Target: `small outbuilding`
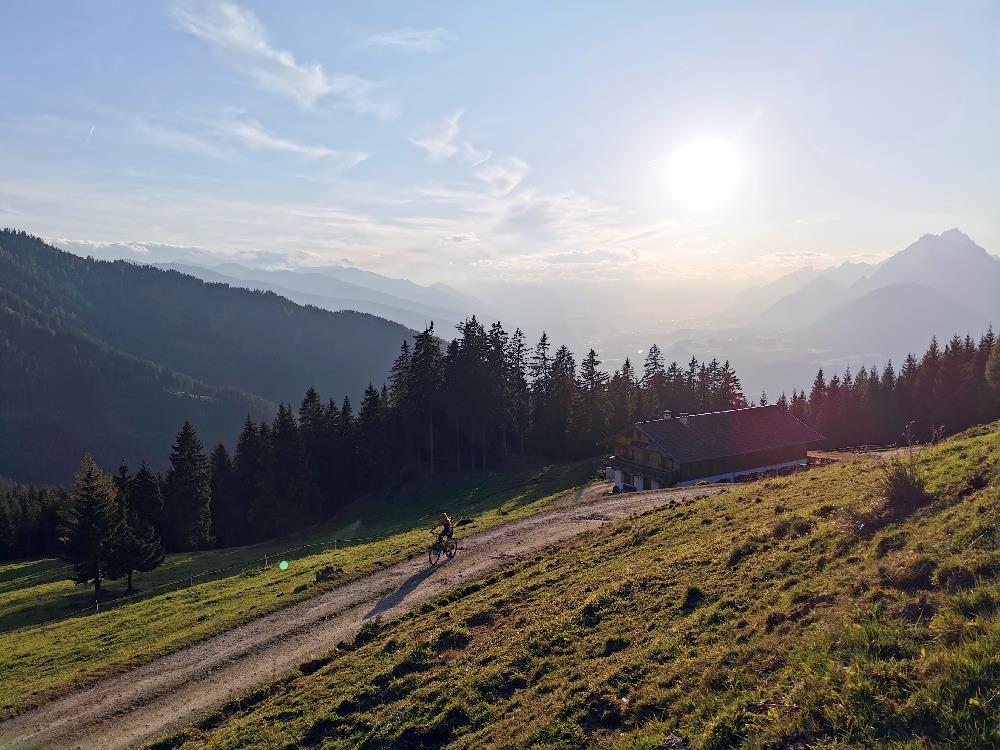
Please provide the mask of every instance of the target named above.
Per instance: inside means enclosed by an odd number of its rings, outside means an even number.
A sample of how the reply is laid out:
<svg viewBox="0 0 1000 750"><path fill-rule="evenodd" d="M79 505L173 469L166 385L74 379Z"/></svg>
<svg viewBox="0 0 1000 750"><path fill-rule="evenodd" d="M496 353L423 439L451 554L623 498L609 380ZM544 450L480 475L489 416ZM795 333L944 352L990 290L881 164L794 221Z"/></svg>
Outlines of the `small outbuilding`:
<svg viewBox="0 0 1000 750"><path fill-rule="evenodd" d="M702 481L715 482L734 481L740 477L767 471L780 471L806 464L808 446L824 437L777 405L698 414L667 415L661 419L638 422L610 438L609 446L613 452L608 473L618 489L625 485L646 489L695 484Z"/></svg>

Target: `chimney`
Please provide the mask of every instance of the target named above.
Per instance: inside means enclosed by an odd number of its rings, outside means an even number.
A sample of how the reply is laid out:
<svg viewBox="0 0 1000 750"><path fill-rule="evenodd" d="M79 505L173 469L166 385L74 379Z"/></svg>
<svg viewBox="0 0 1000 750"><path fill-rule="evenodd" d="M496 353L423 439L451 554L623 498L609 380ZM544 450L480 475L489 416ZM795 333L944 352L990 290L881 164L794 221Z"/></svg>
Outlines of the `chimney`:
<svg viewBox="0 0 1000 750"><path fill-rule="evenodd" d="M684 412L680 413L678 418L683 425L687 425L688 423L688 414Z"/></svg>

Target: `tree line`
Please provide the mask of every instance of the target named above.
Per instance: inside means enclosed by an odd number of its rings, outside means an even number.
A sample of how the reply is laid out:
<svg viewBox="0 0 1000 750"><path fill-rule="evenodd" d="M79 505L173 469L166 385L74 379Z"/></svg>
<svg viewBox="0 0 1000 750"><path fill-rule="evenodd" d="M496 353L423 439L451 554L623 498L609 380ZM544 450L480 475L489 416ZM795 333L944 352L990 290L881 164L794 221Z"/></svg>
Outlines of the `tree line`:
<svg viewBox="0 0 1000 750"><path fill-rule="evenodd" d="M593 349L578 363L566 345L554 349L546 334L531 348L520 329L508 334L499 322L487 328L474 317L460 324L457 336L445 345L430 327L402 345L384 386L369 385L356 410L349 398L324 400L310 387L296 409L283 403L271 422L247 418L231 453L222 442L207 453L193 425L186 421L173 444L166 473L158 476L144 462L134 475L123 465L116 476L103 478L92 459L85 458L72 490L16 486L0 492L0 556L13 557L59 554L74 564L78 581L122 577L157 564L163 553L257 542L331 517L362 495L420 475L496 467L512 454L562 460L598 454L606 437L632 422L660 417L665 410L694 413L769 404L766 393L749 405L738 376L728 362L665 363L659 347L651 345L639 370L628 360L609 374ZM898 375L890 364L826 378L821 370L809 392L794 390L790 399L782 394L777 403L824 434L830 447L895 441L912 421L917 437L928 437L939 426L950 432L1000 416L1000 350L991 329L978 341L955 337L941 350L935 339L921 359L909 355Z"/></svg>
<svg viewBox="0 0 1000 750"><path fill-rule="evenodd" d="M849 367L827 379L823 370L819 370L809 390L793 390L790 400L783 393L777 403L824 435L826 447L897 443L905 433L920 441L930 440L935 433L953 434L973 425L1000 419L1000 347L991 326L977 342L970 336L953 336L942 348L935 336L921 358L909 353L898 372L890 361L880 370L877 366L863 367L853 374Z"/></svg>

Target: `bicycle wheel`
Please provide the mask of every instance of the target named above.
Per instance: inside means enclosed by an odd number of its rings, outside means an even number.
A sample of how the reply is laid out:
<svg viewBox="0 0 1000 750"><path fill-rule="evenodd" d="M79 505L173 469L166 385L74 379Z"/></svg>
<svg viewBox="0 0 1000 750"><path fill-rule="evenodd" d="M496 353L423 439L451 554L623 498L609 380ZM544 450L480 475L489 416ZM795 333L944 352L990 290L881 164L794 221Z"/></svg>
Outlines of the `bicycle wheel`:
<svg viewBox="0 0 1000 750"><path fill-rule="evenodd" d="M428 548L428 556L430 565L436 565L440 558L441 554L441 544L436 542Z"/></svg>
<svg viewBox="0 0 1000 750"><path fill-rule="evenodd" d="M458 546L457 542L453 537L445 542L445 553L448 559L452 559L457 552Z"/></svg>

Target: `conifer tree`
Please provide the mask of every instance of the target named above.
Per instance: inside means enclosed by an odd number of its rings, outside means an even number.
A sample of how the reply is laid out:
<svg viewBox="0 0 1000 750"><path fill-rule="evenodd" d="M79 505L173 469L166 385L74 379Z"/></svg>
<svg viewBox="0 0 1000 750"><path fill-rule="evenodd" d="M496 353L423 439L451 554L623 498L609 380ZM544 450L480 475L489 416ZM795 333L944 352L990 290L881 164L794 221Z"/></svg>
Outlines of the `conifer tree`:
<svg viewBox="0 0 1000 750"><path fill-rule="evenodd" d="M382 479L382 473L386 458L386 440L382 396L370 382L362 397L356 422L356 431L358 446L358 472L363 479L376 487Z"/></svg>
<svg viewBox="0 0 1000 750"><path fill-rule="evenodd" d="M144 460L132 480L131 487L131 493L130 512L140 521L142 525L152 527L162 539L163 509L163 497L159 479Z"/></svg>
<svg viewBox="0 0 1000 750"><path fill-rule="evenodd" d="M289 531L306 519L312 519L312 510L315 506L314 489L309 480L301 436L290 405L280 404L270 431L270 447L268 464L272 504L268 507L264 517L274 531Z"/></svg>
<svg viewBox="0 0 1000 750"><path fill-rule="evenodd" d="M662 354L658 346L654 343L648 350L643 369L642 386L646 393L644 400L645 415L650 418L659 418L666 407L667 387L667 373L665 369Z"/></svg>
<svg viewBox="0 0 1000 750"><path fill-rule="evenodd" d="M220 442L213 451L210 458L211 476L210 480L212 525L217 543L220 547L236 546L240 542L243 520L248 509L241 501L241 497L236 490L236 479L233 463L225 446Z"/></svg>
<svg viewBox="0 0 1000 750"><path fill-rule="evenodd" d="M994 389L995 395L1000 394L1000 345L994 344L985 365L985 378L987 383ZM993 329L990 329L991 334Z"/></svg>
<svg viewBox="0 0 1000 750"><path fill-rule="evenodd" d="M60 535L63 544L60 557L72 567L74 581L80 584L93 583L95 602L99 602L102 582L114 573L114 556L117 542L121 534L121 525L115 487L112 479L97 466L90 454L86 454L75 477L70 504L64 517Z"/></svg>
<svg viewBox="0 0 1000 750"><path fill-rule="evenodd" d="M596 443L607 435L607 388L608 376L600 368L601 363L594 349L590 349L587 355L581 363L579 383L579 401L576 433L580 435L581 448L584 453L592 452Z"/></svg>
<svg viewBox="0 0 1000 750"><path fill-rule="evenodd" d="M527 376L527 349L523 332L518 327L511 338L507 358L508 377L510 390L511 423L518 437L519 452L523 455L525 451L525 442L529 430L530 410L530 391Z"/></svg>
<svg viewBox="0 0 1000 750"><path fill-rule="evenodd" d="M165 541L168 549L173 551L211 548L214 541L211 528L211 510L210 467L200 439L189 421L185 422L176 438L170 458L170 466L167 472L164 490Z"/></svg>
<svg viewBox="0 0 1000 750"><path fill-rule="evenodd" d="M160 539L154 527L135 512L135 479L130 476L127 465L123 462L114 480L117 496L119 531L113 547L111 568L108 576L112 578L126 578L127 584L126 595L133 592L133 576L135 572L147 572L156 568L163 562L164 552Z"/></svg>
<svg viewBox="0 0 1000 750"><path fill-rule="evenodd" d="M434 326L431 322L423 331L415 337L406 386L409 410L413 424L413 431L419 436L418 440L423 446L423 451L429 471L433 475L435 468L435 418L439 411L440 382L442 375L442 353L437 339L434 335Z"/></svg>

